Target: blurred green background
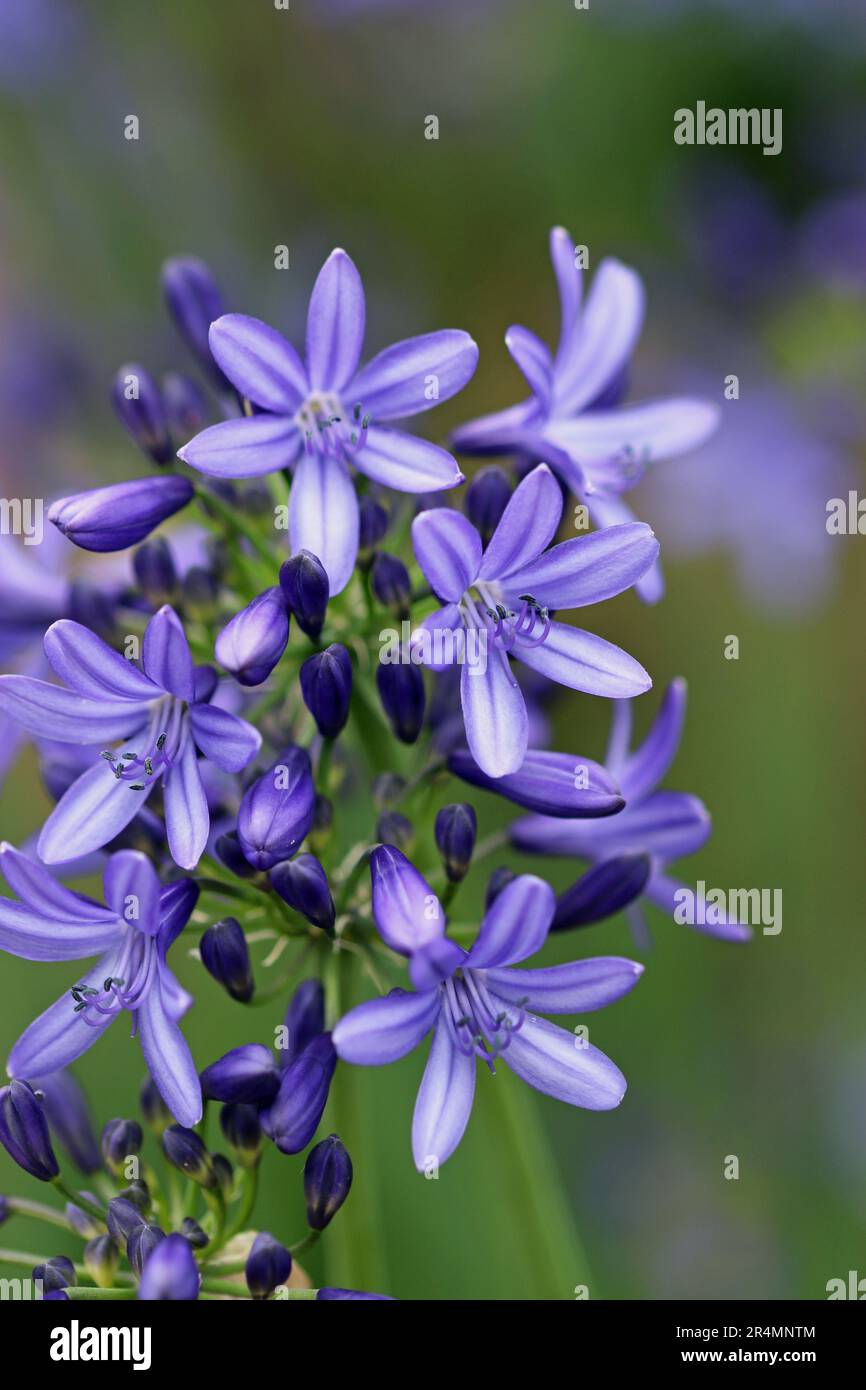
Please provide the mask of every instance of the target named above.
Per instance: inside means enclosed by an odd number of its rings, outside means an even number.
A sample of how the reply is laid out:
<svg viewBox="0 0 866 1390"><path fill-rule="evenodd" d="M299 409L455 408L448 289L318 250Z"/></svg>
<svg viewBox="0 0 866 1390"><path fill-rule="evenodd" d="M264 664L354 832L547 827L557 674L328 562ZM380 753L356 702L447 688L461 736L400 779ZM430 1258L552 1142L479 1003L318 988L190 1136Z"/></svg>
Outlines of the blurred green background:
<svg viewBox="0 0 866 1390"><path fill-rule="evenodd" d="M407 1136L420 1055L384 1072L361 1072L347 1132L372 1159L356 1175L354 1274L401 1298L569 1298L585 1282L592 1298L824 1298L827 1280L864 1266L866 1034L863 1004L863 665L857 613L866 575L862 537L825 537L825 500L862 485L866 351L866 61L856 8L786 4L641 4L536 0L457 5L344 6L295 0L285 13L266 0L153 0L146 6L53 3L0 7L0 28L19 45L0 65L0 371L2 491L37 477L47 494L144 471L111 415L106 386L121 361L141 360L160 373L182 358L158 299L158 267L167 254L193 252L211 263L232 308L258 315L297 336L313 276L332 245L345 245L363 271L368 299L368 348L446 324L470 330L482 348L478 374L462 397L436 412L434 431L518 399L522 389L501 338L515 320L553 340L559 327L546 235L559 222L590 249L590 267L615 254L645 275L649 314L635 363L633 395L703 389L721 399L723 376L738 372L742 391L712 452L714 490L703 489L700 455L635 501L662 539L669 594L652 610L630 594L604 606L597 627L644 662L656 683L636 715L645 728L670 677L687 676L691 698L684 745L667 784L700 795L714 815L713 839L681 872L714 885L784 889L784 931L737 948L704 938L650 910L655 943L636 993L591 1020L592 1037L629 1076L627 1100L611 1115L572 1111L542 1098L516 1110L491 1105L491 1088L515 1090L507 1073L478 1078L479 1104L462 1147L433 1183L414 1174ZM676 147L672 112L701 98L709 105L783 108L784 151ZM185 1028L201 1065L238 1043L271 1037L272 1020L236 1007L175 947L178 971L198 996ZM119 1028L77 1066L100 1122L129 1110L141 1057ZM1 958L0 1049L69 984L69 969ZM300 1233L300 1159L268 1154L258 1223L288 1240ZM602 757L608 716L601 702L571 694L554 706L554 746ZM36 828L48 805L26 752L3 787L0 831L18 845ZM625 921L619 919L558 940L547 957L634 953ZM0 1189L38 1195L29 1181L0 1153ZM41 1231L17 1219L3 1241L43 1250ZM488 865L470 878L460 912L482 900ZM508 818L504 804L482 797L487 828ZM550 862L558 887L574 880L577 865ZM274 270L275 245L289 245L291 270ZM775 403L765 421L753 401L759 386ZM123 139L126 115L140 117L140 141ZM740 660L723 659L726 635L740 637ZM725 1156L739 1156L739 1180L724 1179ZM439 116L439 141L423 138L429 114ZM560 1183L578 1238L558 1205Z"/></svg>

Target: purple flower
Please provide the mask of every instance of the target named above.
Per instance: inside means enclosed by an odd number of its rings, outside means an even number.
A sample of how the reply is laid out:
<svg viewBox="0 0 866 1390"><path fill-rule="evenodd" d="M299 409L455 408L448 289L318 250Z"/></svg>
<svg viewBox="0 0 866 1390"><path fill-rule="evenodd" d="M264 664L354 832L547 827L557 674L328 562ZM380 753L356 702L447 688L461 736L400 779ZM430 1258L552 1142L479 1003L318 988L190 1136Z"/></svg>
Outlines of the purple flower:
<svg viewBox="0 0 866 1390"><path fill-rule="evenodd" d="M37 736L49 729L55 739L82 746L123 741L126 750L119 754L107 751L69 787L45 823L38 842L39 856L49 864L69 861L107 844L129 824L161 779L168 844L175 862L187 870L195 867L208 841L210 819L196 749L225 773L243 770L262 742L257 730L238 717L208 702L214 690L213 673L206 667L196 669L179 618L167 605L150 619L143 638L143 671L109 647L90 630L68 619L53 623L43 638L46 656L65 687L25 676L0 676L0 708Z"/></svg>
<svg viewBox="0 0 866 1390"><path fill-rule="evenodd" d="M294 854L312 827L315 809L315 792L308 753L303 748L290 748L280 755L280 759L247 789L241 802L238 814L237 829L240 844L247 861L258 870L267 870Z"/></svg>
<svg viewBox="0 0 866 1390"><path fill-rule="evenodd" d="M382 1065L407 1055L432 1029L433 1041L416 1103L412 1131L413 1157L419 1171L444 1162L457 1147L468 1123L474 1094L477 1056L493 1071L498 1057L534 1088L573 1105L600 1111L616 1107L623 1097L627 1083L617 1067L593 1045L581 1045L575 1036L532 1013L575 1013L600 1008L631 990L643 967L623 958L600 958L548 968L524 970L508 969L536 952L545 942L556 905L552 888L541 879L523 874L504 887L484 916L476 942L468 953L445 936L445 914L425 879L397 849L383 845L372 855L373 915L386 945L410 958L409 973L417 993L398 991L356 1007L340 1020L332 1036L340 1059L364 1065Z"/></svg>
<svg viewBox="0 0 866 1390"><path fill-rule="evenodd" d="M282 590L278 587L271 587L260 594L233 617L217 636L214 649L216 660L244 686L257 686L266 680L283 655L289 637L289 619Z"/></svg>
<svg viewBox="0 0 866 1390"><path fill-rule="evenodd" d="M713 404L686 396L624 407L620 406L625 374L642 325L645 297L639 276L614 258L602 261L584 307L582 303L582 272L576 263L576 249L566 230L558 226L550 234L550 251L561 303L561 334L555 354L528 329L515 325L506 332L505 345L531 387L532 396L516 406L476 420L458 429L452 438L456 450L469 453L517 453L545 460L586 506L596 526L604 528L635 519L619 495L638 481L647 461L684 454L700 445L716 428L719 413ZM637 582L638 593L647 601L657 601L663 590L657 563Z"/></svg>
<svg viewBox="0 0 866 1390"><path fill-rule="evenodd" d="M330 1033L321 1033L310 1041L282 1071L279 1090L270 1107L261 1114L262 1129L282 1153L291 1154L301 1152L309 1143L318 1127L324 1110L337 1061L337 1057Z"/></svg>
<svg viewBox="0 0 866 1390"><path fill-rule="evenodd" d="M84 1173L91 1174L99 1171L102 1166L101 1154L93 1129L89 1108L82 1088L71 1073L59 1070L46 1075L32 1075L27 1078L39 1095L52 1135L60 1143L77 1167Z"/></svg>
<svg viewBox="0 0 866 1390"><path fill-rule="evenodd" d="M500 778L491 777L481 771L468 749L459 749L449 754L448 770L473 786L503 795L520 805L544 815L562 817L607 817L620 812L625 804L615 780L606 768L580 755L537 749L528 750L518 771Z"/></svg>
<svg viewBox="0 0 866 1390"><path fill-rule="evenodd" d="M435 668L460 657L454 634L466 637L460 691L468 744L478 766L492 778L518 772L528 748L528 719L525 700L507 659L512 654L538 673L571 688L609 697L636 696L652 684L643 667L619 648L590 633L550 619L547 608L578 608L612 597L634 584L655 559L659 548L651 529L639 522L568 540L546 550L556 532L563 507L560 487L544 463L528 475L514 492L485 551L479 534L463 514L444 508L425 511L416 517L411 530L416 557L430 585L445 606L424 621L412 636L419 657Z"/></svg>
<svg viewBox="0 0 866 1390"><path fill-rule="evenodd" d="M22 1169L41 1181L50 1181L58 1175L59 1167L51 1145L47 1120L42 1106L32 1087L25 1082L14 1079L0 1090L0 1141L10 1156Z"/></svg>
<svg viewBox="0 0 866 1390"><path fill-rule="evenodd" d="M201 1092L195 1066L177 1023L192 1002L166 964L166 951L187 922L199 894L195 882L185 878L163 887L150 861L141 853L125 849L107 859L104 877L105 907L60 885L47 870L5 843L0 849L0 869L21 900L0 899L0 948L24 959L57 962L99 955L100 959L74 986L28 1027L13 1047L7 1068L11 1077L28 1078L66 1067L88 1049L124 1009L133 1014L133 1031L138 1034L147 1066L167 1106L180 1124L193 1125L201 1116Z"/></svg>
<svg viewBox="0 0 866 1390"><path fill-rule="evenodd" d="M163 1300L188 1301L197 1299L200 1285L200 1275L191 1246L183 1236L175 1233L167 1236L159 1242L150 1254L145 1263L138 1291L138 1299L150 1301Z"/></svg>
<svg viewBox="0 0 866 1390"><path fill-rule="evenodd" d="M680 678L670 683L656 718L641 747L630 753L631 709L628 701L617 701L606 765L617 780L626 799L626 808L610 819L587 821L533 815L517 820L511 827L512 842L524 852L583 857L599 864L621 857L649 855L652 869L644 889L646 898L673 916L677 892L684 886L666 873L669 862L699 850L711 833L711 819L701 800L689 794L657 789L678 751L685 717L686 683ZM752 936L749 928L732 920L718 924L695 924L695 929L725 940L742 942ZM648 937L641 907L636 903L626 909L636 939L645 943Z"/></svg>
<svg viewBox="0 0 866 1390"><path fill-rule="evenodd" d="M320 558L329 576L331 595L341 592L352 574L358 547L358 503L349 469L350 463L375 482L413 494L451 487L463 480L454 458L440 447L409 434L381 427L379 422L411 417L455 395L473 375L478 357L476 345L464 331L444 330L403 341L381 352L359 372L365 322L364 290L358 271L346 252L336 249L320 270L308 307L305 362L282 335L255 318L237 314L224 315L211 326L209 338L212 355L241 395L258 407L257 413L211 426L180 450L180 458L201 472L220 478L254 477L295 465L288 516L292 550L307 549Z"/></svg>
<svg viewBox="0 0 866 1390"><path fill-rule="evenodd" d="M173 475L149 477L93 489L57 500L48 509L48 518L64 536L82 549L103 553L123 550L143 540L163 521L185 507L194 495L194 489L188 479Z"/></svg>

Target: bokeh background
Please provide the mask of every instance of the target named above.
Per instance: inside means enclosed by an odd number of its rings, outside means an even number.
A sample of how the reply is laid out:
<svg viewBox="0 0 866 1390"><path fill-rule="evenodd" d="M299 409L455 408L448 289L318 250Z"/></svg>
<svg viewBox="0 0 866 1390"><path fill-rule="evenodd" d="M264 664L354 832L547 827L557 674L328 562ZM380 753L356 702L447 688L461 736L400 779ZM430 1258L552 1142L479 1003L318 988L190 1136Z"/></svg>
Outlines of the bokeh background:
<svg viewBox="0 0 866 1390"><path fill-rule="evenodd" d="M361 1148L353 1272L399 1297L568 1298L585 1282L593 1298L824 1298L827 1280L866 1268L866 1027L863 1004L864 831L861 603L866 577L866 539L825 533L826 500L864 486L866 330L866 14L858 3L798 0L594 0L581 12L568 0L454 0L454 4L295 0L282 12L269 0L154 0L146 6L64 0L0 0L0 493L46 497L144 471L107 404L109 378L129 358L162 372L182 357L158 298L158 266L170 253L198 253L214 267L230 305L298 333L312 277L332 245L348 248L366 278L369 348L448 323L471 330L482 348L478 374L463 397L436 413L436 429L512 402L521 388L501 338L515 320L552 339L559 325L546 234L558 222L589 247L592 268L609 253L639 268L647 285L649 314L634 366L632 395L699 390L721 401L724 376L740 375L740 401L725 402L723 430L702 455L652 471L636 502L662 541L669 593L654 610L627 595L605 606L602 631L643 660L657 683L637 712L645 728L670 677L687 676L691 699L684 745L668 784L701 795L714 815L714 837L684 871L713 885L783 889L784 931L737 948L705 938L651 911L654 944L638 991L593 1020L593 1037L627 1072L630 1092L614 1114L575 1112L540 1099L505 1129L487 1094L511 1078L479 1079L479 1107L462 1148L434 1183L414 1175L407 1138L421 1058L359 1077L352 1132ZM709 105L783 108L784 150L677 147L673 110L701 99ZM186 1030L201 1063L271 1027L229 1003L193 960L179 966L199 995ZM140 1053L119 1031L77 1067L100 1122L126 1111L141 1076ZM68 968L29 964L0 958L0 1050L68 983ZM6 728L1 833L22 844L48 808L29 750L14 759ZM301 1226L300 1160L267 1156L261 1224L290 1240ZM554 745L601 756L608 718L601 702L573 695L553 707ZM634 950L622 918L555 943L548 958ZM34 1191L0 1152L0 1190ZM6 537L0 539L0 631L11 572ZM543 1135L549 1162L538 1164L523 1144L527 1123ZM274 245L289 245L291 270L274 270ZM504 821L504 805L485 799L486 826ZM31 1245L42 1233L16 1221L16 1244ZM482 900L485 870L465 890L466 904ZM576 865L550 864L559 886L574 879ZM126 115L140 117L140 140L123 139ZM739 636L740 660L723 659L725 637ZM724 1179L725 1156L739 1157L739 1180ZM439 141L423 138L429 114L439 116Z"/></svg>

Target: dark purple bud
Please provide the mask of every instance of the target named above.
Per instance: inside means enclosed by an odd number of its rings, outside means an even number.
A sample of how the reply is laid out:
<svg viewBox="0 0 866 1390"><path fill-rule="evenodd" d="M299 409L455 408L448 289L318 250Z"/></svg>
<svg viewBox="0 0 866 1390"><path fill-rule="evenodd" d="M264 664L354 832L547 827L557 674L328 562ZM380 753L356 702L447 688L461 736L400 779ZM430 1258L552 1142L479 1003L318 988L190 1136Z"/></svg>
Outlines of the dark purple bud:
<svg viewBox="0 0 866 1390"><path fill-rule="evenodd" d="M418 666L408 663L379 663L376 675L377 688L382 706L396 736L401 741L408 744L416 742L423 723L426 699L423 676Z"/></svg>
<svg viewBox="0 0 866 1390"><path fill-rule="evenodd" d="M503 514L512 492L511 482L504 470L497 466L493 465L479 469L470 483L465 496L465 508L467 516L481 535L483 543L487 545Z"/></svg>
<svg viewBox="0 0 866 1390"><path fill-rule="evenodd" d="M456 803L442 808L437 814L435 824L435 838L449 881L455 883L461 882L469 869L477 835L477 818L473 806L468 803Z"/></svg>
<svg viewBox="0 0 866 1390"><path fill-rule="evenodd" d="M385 507L366 494L359 502L359 556L362 562L369 562L372 553L382 541L387 531L389 523L389 516Z"/></svg>
<svg viewBox="0 0 866 1390"><path fill-rule="evenodd" d="M64 1213L68 1222L78 1235L85 1239L92 1238L101 1232L103 1223L71 1202L67 1202L64 1209ZM91 1192L83 1191L81 1195L98 1206L100 1200Z"/></svg>
<svg viewBox="0 0 866 1390"><path fill-rule="evenodd" d="M347 1150L335 1133L312 1148L306 1160L304 1170L304 1186L308 1224L310 1228L321 1231L325 1229L345 1201L352 1183L353 1171L351 1160Z"/></svg>
<svg viewBox="0 0 866 1390"><path fill-rule="evenodd" d="M307 659L300 668L300 684L305 705L314 718L320 734L327 738L334 738L340 733L347 721L352 690L352 667L350 655L346 648L340 644L333 644L324 650Z"/></svg>
<svg viewBox="0 0 866 1390"><path fill-rule="evenodd" d="M182 1222L181 1233L193 1249L204 1249L209 1243L210 1238L198 1223L192 1217L185 1217Z"/></svg>
<svg viewBox="0 0 866 1390"><path fill-rule="evenodd" d="M302 550L281 565L279 581L288 606L302 631L312 638L318 638L324 624L330 593L328 576L319 559L310 551Z"/></svg>
<svg viewBox="0 0 866 1390"><path fill-rule="evenodd" d="M0 1140L12 1159L22 1168L40 1181L50 1181L59 1174L59 1167L51 1145L47 1120L42 1105L31 1087L25 1082L14 1080L0 1090Z"/></svg>
<svg viewBox="0 0 866 1390"><path fill-rule="evenodd" d="M133 567L136 579L145 597L155 609L173 601L176 596L178 578L171 549L167 541L162 537L157 537L146 542L133 553Z"/></svg>
<svg viewBox="0 0 866 1390"><path fill-rule="evenodd" d="M106 1168L115 1177L125 1176L124 1169L129 1158L137 1156L141 1149L143 1141L142 1129L136 1121L117 1118L109 1121L103 1129L101 1139L101 1149Z"/></svg>
<svg viewBox="0 0 866 1390"><path fill-rule="evenodd" d="M206 1098L227 1102L242 1102L255 1105L271 1103L279 1088L280 1074L270 1050L261 1044L246 1044L231 1050L201 1072L202 1091Z"/></svg>
<svg viewBox="0 0 866 1390"><path fill-rule="evenodd" d="M101 1170L102 1162L86 1097L80 1085L69 1071L60 1070L43 1077L31 1078L31 1085L38 1094L53 1137L61 1145L77 1168L88 1175Z"/></svg>
<svg viewBox="0 0 866 1390"><path fill-rule="evenodd" d="M392 772L386 772L376 775L371 785L371 794L374 805L379 809L385 809L405 791L406 785L405 779Z"/></svg>
<svg viewBox="0 0 866 1390"><path fill-rule="evenodd" d="M415 831L414 827L409 819L397 811L390 810L384 812L377 821L375 834L378 841L394 845L407 855L411 853L415 843Z"/></svg>
<svg viewBox="0 0 866 1390"><path fill-rule="evenodd" d="M220 1123L224 1136L236 1155L240 1164L246 1168L253 1168L258 1161L262 1146L262 1131L259 1119L258 1108L254 1105L237 1102L223 1105L220 1116Z"/></svg>
<svg viewBox="0 0 866 1390"><path fill-rule="evenodd" d="M271 1107L261 1115L262 1127L281 1152L289 1154L301 1152L310 1142L318 1126L327 1101L330 1084L336 1065L337 1057L329 1034L321 1034L310 1042L283 1072L279 1091Z"/></svg>
<svg viewBox="0 0 866 1390"><path fill-rule="evenodd" d="M107 1209L107 1222L109 1233L119 1248L125 1249L129 1236L140 1227L146 1224L144 1217L138 1207L125 1197L118 1197L110 1200Z"/></svg>
<svg viewBox="0 0 866 1390"><path fill-rule="evenodd" d="M289 621L282 589L273 587L258 595L250 604L235 615L216 637L215 652L217 661L244 686L256 686L266 680L283 655L289 637Z"/></svg>
<svg viewBox="0 0 866 1390"><path fill-rule="evenodd" d="M505 887L515 879L516 875L508 866L502 865L493 870L488 880L485 897L485 911L489 909Z"/></svg>
<svg viewBox="0 0 866 1390"><path fill-rule="evenodd" d="M126 1245L126 1255L133 1272L140 1277L142 1273L144 1266L157 1246L166 1239L166 1234L159 1226L143 1224L130 1233Z"/></svg>
<svg viewBox="0 0 866 1390"><path fill-rule="evenodd" d="M336 912L327 877L322 865L312 854L304 853L292 860L277 864L270 872L270 881L274 889L287 904L314 925L333 935Z"/></svg>
<svg viewBox="0 0 866 1390"><path fill-rule="evenodd" d="M172 1121L172 1116L151 1077L148 1075L142 1084L139 1096L139 1103L147 1125L158 1138L166 1128Z"/></svg>
<svg viewBox="0 0 866 1390"><path fill-rule="evenodd" d="M315 794L308 753L301 748L291 748L282 752L280 760L248 788L242 799L238 813L237 832L242 849L249 863L256 869L267 870L294 854L312 827L315 804Z"/></svg>
<svg viewBox="0 0 866 1390"><path fill-rule="evenodd" d="M217 1179L217 1185L227 1202L230 1198L234 1189L234 1171L233 1166L227 1157L219 1152L212 1155L214 1171Z"/></svg>
<svg viewBox="0 0 866 1390"><path fill-rule="evenodd" d="M224 987L230 997L239 1002L247 1003L253 998L254 986L250 957L245 935L238 921L230 917L217 922L205 931L200 942L200 951L203 964L213 978Z"/></svg>
<svg viewBox="0 0 866 1390"><path fill-rule="evenodd" d="M76 1278L75 1270L71 1261L65 1256L56 1256L35 1267L32 1272L33 1281L41 1281L44 1293L53 1292L76 1284Z"/></svg>
<svg viewBox="0 0 866 1390"><path fill-rule="evenodd" d="M209 412L206 400L196 381L179 373L168 373L163 380L163 399L170 429L176 440L183 444L187 443L206 426Z"/></svg>
<svg viewBox="0 0 866 1390"><path fill-rule="evenodd" d="M173 475L165 475L115 484L72 495L58 500L49 507L48 518L69 540L85 550L102 553L121 551L143 540L162 522L186 506L194 494L193 485L185 478Z"/></svg>
<svg viewBox="0 0 866 1390"><path fill-rule="evenodd" d="M199 1185L207 1189L212 1189L217 1186L218 1180L214 1168L213 1159L198 1134L193 1130L177 1125L170 1125L162 1135L162 1146L166 1157L170 1163Z"/></svg>
<svg viewBox="0 0 866 1390"><path fill-rule="evenodd" d="M184 1301L194 1300L198 1297L200 1275L190 1243L181 1234L175 1233L167 1236L158 1243L145 1262L137 1298L147 1301L167 1300Z"/></svg>
<svg viewBox="0 0 866 1390"><path fill-rule="evenodd" d="M370 580L372 591L379 603L391 610L400 618L408 617L411 594L411 581L405 565L398 557L379 551L374 558L370 574Z"/></svg>
<svg viewBox="0 0 866 1390"><path fill-rule="evenodd" d="M374 1293L331 1287L322 1287L316 1291L316 1301L393 1301L390 1296Z"/></svg>
<svg viewBox="0 0 866 1390"><path fill-rule="evenodd" d="M113 1238L108 1235L102 1234L96 1236L85 1245L83 1253L83 1262L88 1273L98 1288L111 1288L119 1261L119 1249Z"/></svg>
<svg viewBox="0 0 866 1390"><path fill-rule="evenodd" d="M222 864L238 877L248 879L256 876L257 871L249 862L245 856L236 831L219 836L214 846L216 855Z"/></svg>
<svg viewBox="0 0 866 1390"><path fill-rule="evenodd" d="M125 1188L118 1192L117 1197L128 1201L145 1217L149 1211L151 1206L151 1199L149 1187L144 1180L136 1179Z"/></svg>
<svg viewBox="0 0 866 1390"><path fill-rule="evenodd" d="M615 915L643 893L651 871L651 861L648 855L622 855L595 865L588 870L568 889L559 897L551 929L555 931L587 925Z"/></svg>
<svg viewBox="0 0 866 1390"><path fill-rule="evenodd" d="M167 464L174 456L174 447L169 433L165 406L157 383L146 369L139 364L127 363L119 369L112 384L111 397L116 412L124 428L141 450L157 464Z"/></svg>
<svg viewBox="0 0 866 1390"><path fill-rule="evenodd" d="M277 1286L283 1284L290 1276L292 1265L292 1257L288 1250L278 1242L268 1233L263 1231L256 1236L246 1262L245 1271L247 1286L254 1299L266 1299L273 1293Z"/></svg>
<svg viewBox="0 0 866 1390"><path fill-rule="evenodd" d="M161 273L161 285L168 309L178 332L198 364L207 374L220 391L228 391L232 389L211 354L209 343L209 331L211 323L225 312L225 305L220 291L207 265L198 258L179 256L167 260L163 265Z"/></svg>
<svg viewBox="0 0 866 1390"><path fill-rule="evenodd" d="M310 1042L324 1032L325 1022L323 985L319 979L308 979L299 985L291 999L284 1020L286 1047L278 1047L279 1065L284 1069L295 1060Z"/></svg>
<svg viewBox="0 0 866 1390"><path fill-rule="evenodd" d="M216 614L219 591L219 583L215 575L209 570L201 566L192 566L183 577L181 588L182 602L186 615L200 621L209 622Z"/></svg>

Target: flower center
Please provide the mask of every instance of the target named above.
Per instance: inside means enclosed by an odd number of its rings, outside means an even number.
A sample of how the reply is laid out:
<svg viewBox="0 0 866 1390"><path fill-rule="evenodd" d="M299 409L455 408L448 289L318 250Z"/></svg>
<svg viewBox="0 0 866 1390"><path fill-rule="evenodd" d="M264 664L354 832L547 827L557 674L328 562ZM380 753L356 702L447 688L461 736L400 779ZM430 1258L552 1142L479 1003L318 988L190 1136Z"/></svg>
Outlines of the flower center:
<svg viewBox="0 0 866 1390"><path fill-rule="evenodd" d="M445 997L445 1018L455 1045L464 1055L477 1054L494 1073L496 1058L506 1051L514 1034L523 1026L526 1015L521 1003L506 1009L490 995L482 972L470 969L460 969L441 986Z"/></svg>
<svg viewBox="0 0 866 1390"><path fill-rule="evenodd" d="M543 644L550 630L550 620L547 608L541 606L530 593L519 595L520 608L516 611L506 604L499 585L492 583L478 583L463 595L460 605L465 624L469 627L487 630L489 642L509 652L519 637L524 646L534 647ZM540 631L535 631L537 623L541 624Z"/></svg>
<svg viewBox="0 0 866 1390"><path fill-rule="evenodd" d="M101 990L89 985L76 985L71 991L74 1006L72 1012L92 1027L99 1026L107 1016L115 1014L122 1009L135 1010L149 987L156 964L156 941L131 925L127 929L123 950L112 968L117 972L106 977Z"/></svg>
<svg viewBox="0 0 866 1390"><path fill-rule="evenodd" d="M184 702L170 696L155 701L140 750L125 750L121 752L106 750L99 755L109 764L116 779L125 782L132 791L144 791L149 780L170 768L180 750Z"/></svg>
<svg viewBox="0 0 866 1390"><path fill-rule="evenodd" d="M351 461L352 457L365 444L370 416L364 413L361 403L356 403L350 413L345 410L338 396L331 392L313 392L304 401L294 417L294 422L301 433L307 452Z"/></svg>

